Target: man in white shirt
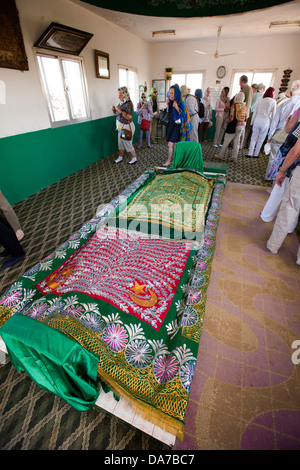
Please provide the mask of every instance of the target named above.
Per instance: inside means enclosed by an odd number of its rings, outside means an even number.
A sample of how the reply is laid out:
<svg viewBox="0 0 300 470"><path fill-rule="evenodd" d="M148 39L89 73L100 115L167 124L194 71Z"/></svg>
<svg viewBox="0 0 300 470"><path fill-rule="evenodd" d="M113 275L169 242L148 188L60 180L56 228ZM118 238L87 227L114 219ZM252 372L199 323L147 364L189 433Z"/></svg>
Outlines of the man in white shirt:
<svg viewBox="0 0 300 470"><path fill-rule="evenodd" d="M264 85L261 83L257 85L257 91L253 94L252 99L251 107L250 111L253 115L253 113L257 104L262 98L265 91L265 85Z"/></svg>
<svg viewBox="0 0 300 470"><path fill-rule="evenodd" d="M277 107L276 113L271 123L268 135L268 142L271 142L271 151L267 168L266 172L265 179L271 181L267 176L272 165L274 159L278 150L284 141L287 135L283 130L287 119L292 114L299 108L300 104L300 80L297 80L292 83L291 91L292 97Z"/></svg>
<svg viewBox="0 0 300 470"><path fill-rule="evenodd" d="M265 91L265 87L266 86L261 83L256 86L256 91L253 93L252 98L250 112L249 116L246 123L244 139L243 144L243 148L244 148L248 147L248 143L251 135L251 124L252 116L255 110L257 104L262 98Z"/></svg>

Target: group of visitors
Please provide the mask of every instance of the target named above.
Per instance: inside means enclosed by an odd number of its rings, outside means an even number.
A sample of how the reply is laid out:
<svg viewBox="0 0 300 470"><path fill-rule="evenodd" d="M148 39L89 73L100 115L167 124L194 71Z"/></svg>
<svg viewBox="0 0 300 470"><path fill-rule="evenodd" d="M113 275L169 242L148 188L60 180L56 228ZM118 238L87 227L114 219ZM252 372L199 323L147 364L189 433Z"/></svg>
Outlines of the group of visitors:
<svg viewBox="0 0 300 470"><path fill-rule="evenodd" d="M191 94L189 89L184 85L180 87L176 84L171 86L167 94L168 132L167 130L168 155L168 159L164 166L170 166L175 148L177 142L184 140L195 142L200 142L202 137L202 142L206 142L206 137L207 129L212 126L212 107L210 97L211 92L210 88L205 89L204 97L201 89L195 90L195 95ZM119 163L123 160L124 152L126 151L131 154L131 160L127 163L132 164L137 162L136 152L132 142L135 130L133 119L134 108L126 87L118 88L119 100L118 106L112 106L112 110L116 117L116 125L118 132L118 142L119 154L114 163ZM144 133L145 133L147 147L151 149L153 144L156 143L157 126L160 118L160 112L157 94L157 90L153 87L147 99L146 92L142 92L140 99L137 105L137 111L139 131L137 149L142 148Z"/></svg>
<svg viewBox="0 0 300 470"><path fill-rule="evenodd" d="M281 246L287 234L293 232L297 225L300 211L300 98L300 79L292 83L291 92L291 97L283 101L277 105L277 109L268 134L268 141L271 145L271 152L266 173L266 179L273 180L273 187L270 195L260 215L261 219L265 222L272 222L277 214L272 233L267 243L267 248L275 255ZM299 246L296 263L300 266L300 246Z"/></svg>
<svg viewBox="0 0 300 470"><path fill-rule="evenodd" d="M266 90L263 84L249 86L247 75L241 75L239 84L241 90L231 99L229 117L226 116L222 123L221 140L225 131L224 143L220 145L220 140L215 139L214 146L218 146L223 147L220 153L214 156L222 160L228 147L232 141L233 147L231 159L235 164L238 158L239 150L244 147L249 147L248 153L247 157L258 157L260 151L267 133L276 108L276 102L274 98L274 88L270 87Z"/></svg>
<svg viewBox="0 0 300 470"><path fill-rule="evenodd" d="M262 83L249 85L247 76L240 76L240 91L230 100L228 87L223 88L215 107L216 115L216 122L213 147L222 149L215 157L224 160L226 150L232 141L233 146L231 159L236 164L240 148L248 147L247 158L257 158L266 139L270 147L270 155L265 177L267 181L274 181L273 188L261 215L261 219L268 222L273 220L280 205L280 208L273 231L267 246L272 253L277 253L287 233L292 232L297 225L300 207L300 170L299 166L300 158L299 142L300 132L299 122L300 108L300 79L292 83L290 96L280 93L275 101L273 87L266 88ZM168 157L163 166L170 167L176 145L180 141L205 142L207 130L211 124L212 108L210 99L211 89L207 88L203 97L202 89L196 89L193 96L185 85L180 87L176 84L171 86L167 95L167 108L169 119L166 139L168 144ZM119 145L119 155L115 162L122 162L125 149L133 158L127 163L132 164L137 162L136 154L132 141L135 128L133 122L133 106L126 87L121 87L119 91L119 106L113 106L112 110L116 114ZM152 87L149 100L143 92L137 107L139 129L138 148L142 146L143 133L145 132L147 147L151 149L151 143L155 140L159 111L156 89ZM300 264L300 247L296 263Z"/></svg>
<svg viewBox="0 0 300 470"><path fill-rule="evenodd" d="M217 158L223 159L228 146L233 143L232 161L237 162L239 149L247 144L249 136L252 132L248 156L258 157L261 148L276 110L276 102L273 95L275 89L271 87L266 90L263 84L249 86L247 76L243 75L240 79L240 92L230 100L229 95L229 87L224 87L215 105L216 121L213 148L223 147ZM188 140L192 142L206 142L207 131L212 125L212 116L211 89L207 87L203 95L202 89L196 89L194 96L185 85L180 87L176 84L171 86L167 94L167 110L169 118L166 140L168 144L168 158L164 166L170 165L177 141ZM137 162L136 153L132 143L135 127L132 120L133 116L133 105L126 87L121 87L119 91L120 104L111 108L116 115L119 143L119 155L115 162L121 163L125 150L131 154L132 158L128 163L132 164ZM142 93L137 108L139 130L138 139L138 149L142 148L144 132L149 150L155 142L157 127L160 115L157 91L153 86L147 100L146 92ZM231 130L227 129L229 122ZM260 103L261 97L265 99Z"/></svg>
<svg viewBox="0 0 300 470"><path fill-rule="evenodd" d="M300 205L300 80L293 81L290 96L279 94L276 102L274 98L274 88L270 87L266 90L263 84L249 86L247 77L243 75L240 79L240 91L229 101L229 87L224 87L216 104L216 126L213 147L222 147L221 152L214 157L224 159L225 152L231 142L233 142L232 158L233 162L237 161L239 149L250 139L250 143L247 157L257 157L266 138L271 150L265 177L267 181L274 181L273 188L260 216L263 221L268 222L273 220L280 206L272 234L267 244L268 249L273 253L277 253L286 235L294 230L298 222ZM162 165L167 167L171 164L176 145L179 141L186 140L200 142L201 133L203 142L206 138L206 132L211 121L212 111L210 100L210 89L207 88L203 98L201 89L197 89L194 96L185 86L172 85L168 93L167 106L169 117L167 137L168 149L168 160ZM4 248L0 256L9 258L2 264L2 268L13 266L26 256L20 242L24 235L17 217L13 209L0 191L0 243ZM122 162L125 150L132 156L128 163L133 164L137 162L136 152L132 142L135 129L133 121L134 108L126 86L118 89L119 104L111 108L116 117L116 125L118 132L118 141L119 155L115 162ZM155 140L159 111L157 90L152 87L149 98L143 91L137 107L139 129L138 148L142 146L143 133L145 132L147 147L151 149L151 143ZM300 245L296 263L300 265ZM225 132L224 143L221 143Z"/></svg>

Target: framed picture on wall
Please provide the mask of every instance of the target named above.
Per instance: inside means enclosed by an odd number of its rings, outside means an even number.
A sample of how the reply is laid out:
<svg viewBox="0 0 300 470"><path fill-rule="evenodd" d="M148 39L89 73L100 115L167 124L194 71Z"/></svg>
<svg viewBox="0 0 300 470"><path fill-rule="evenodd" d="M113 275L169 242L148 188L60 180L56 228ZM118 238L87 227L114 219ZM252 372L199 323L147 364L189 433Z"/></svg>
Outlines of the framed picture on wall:
<svg viewBox="0 0 300 470"><path fill-rule="evenodd" d="M93 34L76 29L56 23L51 23L34 45L34 47L38 47L62 52L75 55L79 55L80 53L93 36Z"/></svg>
<svg viewBox="0 0 300 470"><path fill-rule="evenodd" d="M96 76L99 78L109 79L110 77L109 55L109 54L99 51L100 50L95 50L95 58L96 72Z"/></svg>
<svg viewBox="0 0 300 470"><path fill-rule="evenodd" d="M162 79L156 79L152 80L152 87L154 87L157 89L158 95L157 93L158 99L158 101L163 102L167 101L166 100L166 81Z"/></svg>
<svg viewBox="0 0 300 470"><path fill-rule="evenodd" d="M19 14L14 0L0 0L0 67L3 68L14 69L22 71L28 71L29 69L23 38L22 32L19 19Z"/></svg>

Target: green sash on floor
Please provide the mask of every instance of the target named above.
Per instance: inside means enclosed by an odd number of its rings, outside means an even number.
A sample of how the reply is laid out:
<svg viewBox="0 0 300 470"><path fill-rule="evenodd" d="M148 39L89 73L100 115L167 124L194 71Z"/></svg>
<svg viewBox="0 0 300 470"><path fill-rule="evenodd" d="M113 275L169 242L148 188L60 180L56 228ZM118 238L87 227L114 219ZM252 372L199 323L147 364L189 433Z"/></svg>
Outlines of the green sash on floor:
<svg viewBox="0 0 300 470"><path fill-rule="evenodd" d="M188 168L193 169L203 174L203 160L201 144L194 142L190 142L184 141L182 142L178 142L175 149L173 161L171 167L172 169L181 168Z"/></svg>
<svg viewBox="0 0 300 470"><path fill-rule="evenodd" d="M97 379L97 366L99 357L81 346L81 345L64 334L26 316L15 313L1 328L1 336L6 345L11 362L17 370L26 372L41 388L62 398L78 411L86 411L94 406L99 394L99 385Z"/></svg>

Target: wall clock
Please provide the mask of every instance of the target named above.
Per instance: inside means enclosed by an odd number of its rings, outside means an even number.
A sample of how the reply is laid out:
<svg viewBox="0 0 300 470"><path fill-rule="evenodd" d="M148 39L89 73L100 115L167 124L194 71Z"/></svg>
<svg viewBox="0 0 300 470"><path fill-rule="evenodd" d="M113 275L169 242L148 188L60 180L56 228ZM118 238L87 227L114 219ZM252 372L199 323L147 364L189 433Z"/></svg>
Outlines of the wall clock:
<svg viewBox="0 0 300 470"><path fill-rule="evenodd" d="M218 66L217 73L217 77L221 79L222 78L226 75L226 70L225 66L220 66L219 68Z"/></svg>

